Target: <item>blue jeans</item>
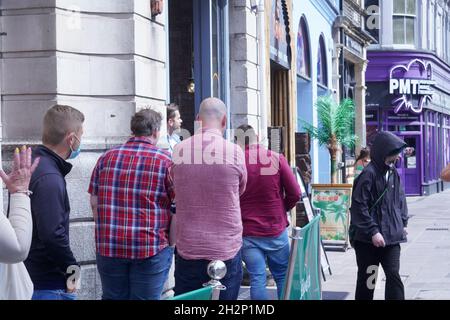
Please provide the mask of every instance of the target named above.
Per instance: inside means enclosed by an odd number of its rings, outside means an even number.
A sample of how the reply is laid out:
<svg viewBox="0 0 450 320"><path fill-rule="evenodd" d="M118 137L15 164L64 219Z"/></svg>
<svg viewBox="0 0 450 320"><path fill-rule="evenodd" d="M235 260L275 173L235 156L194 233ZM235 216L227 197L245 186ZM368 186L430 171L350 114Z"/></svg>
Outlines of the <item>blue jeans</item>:
<svg viewBox="0 0 450 320"><path fill-rule="evenodd" d="M290 252L288 234L287 230L277 237L244 237L244 240L242 252L243 258L250 276L251 287L250 292L252 300L267 300L268 298L266 287L266 259L271 273L276 283L278 296L280 299L285 279L288 266Z"/></svg>
<svg viewBox="0 0 450 320"><path fill-rule="evenodd" d="M68 293L64 290L35 290L33 293L32 300L76 300L77 296L75 293Z"/></svg>
<svg viewBox="0 0 450 320"><path fill-rule="evenodd" d="M174 287L175 296L202 288L204 284L211 280L207 273L207 267L210 261L208 260L188 260L184 259L178 254L176 254L175 267L175 289ZM242 258L240 250L237 255L233 258L224 262L227 268L227 275L220 281L226 288L226 290L220 292L220 300L237 300L239 293L243 273L242 268Z"/></svg>
<svg viewBox="0 0 450 320"><path fill-rule="evenodd" d="M167 247L154 256L146 259L125 259L104 257L97 254L97 266L102 282L103 296L103 300L160 300L164 284L167 278L172 263L173 255L173 247Z"/></svg>

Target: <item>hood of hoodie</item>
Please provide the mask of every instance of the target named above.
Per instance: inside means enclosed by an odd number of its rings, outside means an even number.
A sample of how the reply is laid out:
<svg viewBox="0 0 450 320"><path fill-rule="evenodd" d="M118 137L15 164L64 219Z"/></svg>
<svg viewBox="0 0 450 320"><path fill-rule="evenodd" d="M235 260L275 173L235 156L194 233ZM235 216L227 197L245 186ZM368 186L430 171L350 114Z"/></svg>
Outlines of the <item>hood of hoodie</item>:
<svg viewBox="0 0 450 320"><path fill-rule="evenodd" d="M376 166L380 170L384 172L390 168L385 164L385 160L388 156L396 154L400 154L407 145L404 141L395 135L389 132L381 132L377 134L371 147L371 160Z"/></svg>

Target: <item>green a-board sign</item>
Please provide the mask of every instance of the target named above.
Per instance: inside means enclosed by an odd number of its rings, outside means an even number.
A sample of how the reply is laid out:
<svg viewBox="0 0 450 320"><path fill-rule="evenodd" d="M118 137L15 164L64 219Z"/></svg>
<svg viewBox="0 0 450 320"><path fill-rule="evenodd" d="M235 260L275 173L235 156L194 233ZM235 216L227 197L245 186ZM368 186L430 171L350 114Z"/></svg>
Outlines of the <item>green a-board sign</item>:
<svg viewBox="0 0 450 320"><path fill-rule="evenodd" d="M312 189L311 200L313 207L321 209L321 215L320 230L323 242L326 248L332 247L340 247L345 250L349 247L349 241L348 232L350 220L350 216L349 211L351 203L352 184L326 185L313 184Z"/></svg>
<svg viewBox="0 0 450 320"><path fill-rule="evenodd" d="M321 289L321 276L320 249L320 236L319 227L320 216L317 216L304 227L300 229L293 237L291 249L291 253L283 296L287 300L321 300L322 296Z"/></svg>

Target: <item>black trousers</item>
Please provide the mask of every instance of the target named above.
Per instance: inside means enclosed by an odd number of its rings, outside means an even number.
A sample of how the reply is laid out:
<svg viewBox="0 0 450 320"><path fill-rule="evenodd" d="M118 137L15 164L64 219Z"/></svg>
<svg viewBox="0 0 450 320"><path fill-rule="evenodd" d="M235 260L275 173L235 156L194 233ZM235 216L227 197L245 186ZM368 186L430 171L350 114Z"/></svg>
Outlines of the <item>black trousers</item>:
<svg viewBox="0 0 450 320"><path fill-rule="evenodd" d="M376 277L378 273L378 268L381 263L386 276L385 295L385 300L404 300L405 298L404 287L399 273L400 267L400 253L401 249L399 244L376 248L373 244L355 241L354 247L358 266L358 275L355 298L357 300L373 300L373 298L376 282Z"/></svg>

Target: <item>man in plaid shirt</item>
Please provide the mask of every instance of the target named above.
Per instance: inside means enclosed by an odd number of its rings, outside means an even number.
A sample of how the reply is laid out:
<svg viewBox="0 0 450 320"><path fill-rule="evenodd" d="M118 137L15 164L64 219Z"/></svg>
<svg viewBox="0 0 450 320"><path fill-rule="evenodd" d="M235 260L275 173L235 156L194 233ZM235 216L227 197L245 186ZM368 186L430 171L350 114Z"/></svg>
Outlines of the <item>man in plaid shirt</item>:
<svg viewBox="0 0 450 320"><path fill-rule="evenodd" d="M169 246L170 207L174 197L173 186L169 176L169 169L171 165L171 159L169 154L155 146L159 138L162 116L158 113L148 108L137 113L131 120L132 137L123 145L106 152L99 160L93 172L89 189L91 196L91 203L96 224L97 267L101 277L104 300L159 300L173 259L173 248Z"/></svg>

